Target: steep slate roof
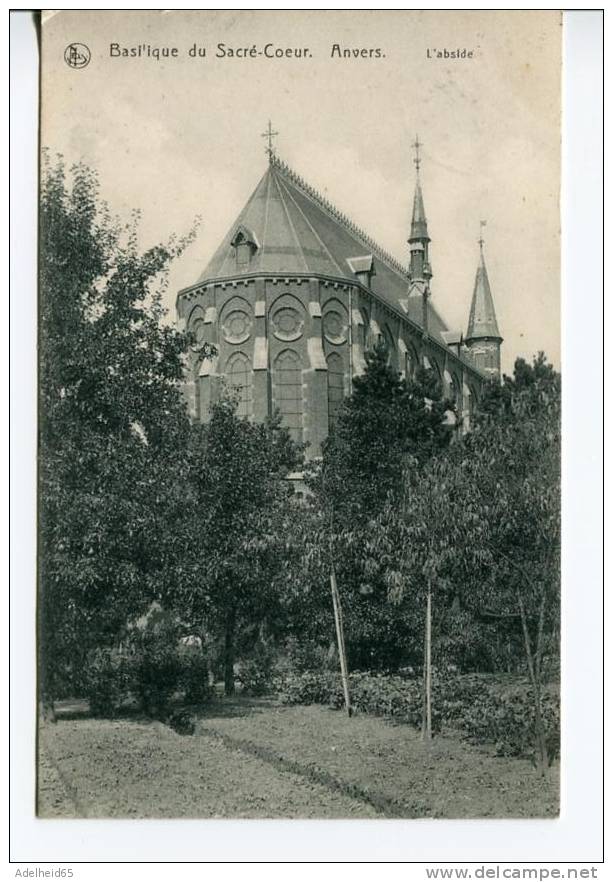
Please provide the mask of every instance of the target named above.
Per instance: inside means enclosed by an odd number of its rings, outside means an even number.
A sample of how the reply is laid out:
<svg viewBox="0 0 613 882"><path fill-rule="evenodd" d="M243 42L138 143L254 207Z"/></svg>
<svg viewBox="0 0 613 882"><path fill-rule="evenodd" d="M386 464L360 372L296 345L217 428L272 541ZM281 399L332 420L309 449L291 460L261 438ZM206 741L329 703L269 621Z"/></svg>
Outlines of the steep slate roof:
<svg viewBox="0 0 613 882"><path fill-rule="evenodd" d="M373 255L374 272L370 290L407 316L415 325L422 326L422 297L408 297L408 281L406 269L318 193L278 158L273 153L268 169L196 283L259 273L268 273L272 275L319 274L356 282L347 260L369 253ZM242 273L237 268L235 251L231 244L239 225L251 232L259 247ZM447 326L429 301L428 331L431 337L446 346L442 333L447 330ZM421 189L418 184L414 208L426 224Z"/></svg>
<svg viewBox="0 0 613 882"><path fill-rule="evenodd" d="M476 275L472 301L470 311L466 340L488 337L502 339L499 332L487 271L485 264L483 250L481 249L480 260Z"/></svg>

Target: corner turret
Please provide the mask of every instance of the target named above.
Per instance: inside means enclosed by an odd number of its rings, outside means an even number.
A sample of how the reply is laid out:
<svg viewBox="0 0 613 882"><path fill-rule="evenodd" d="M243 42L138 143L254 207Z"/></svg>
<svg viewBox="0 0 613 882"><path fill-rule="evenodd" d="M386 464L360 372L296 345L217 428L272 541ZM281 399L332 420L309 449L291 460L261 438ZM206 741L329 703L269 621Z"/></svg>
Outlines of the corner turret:
<svg viewBox="0 0 613 882"><path fill-rule="evenodd" d="M475 364L483 373L489 375L491 379L500 380L500 349L503 339L500 335L497 322L493 299L484 257L484 241L482 233L479 240L480 256L475 281L465 342ZM486 221L481 221L482 232Z"/></svg>

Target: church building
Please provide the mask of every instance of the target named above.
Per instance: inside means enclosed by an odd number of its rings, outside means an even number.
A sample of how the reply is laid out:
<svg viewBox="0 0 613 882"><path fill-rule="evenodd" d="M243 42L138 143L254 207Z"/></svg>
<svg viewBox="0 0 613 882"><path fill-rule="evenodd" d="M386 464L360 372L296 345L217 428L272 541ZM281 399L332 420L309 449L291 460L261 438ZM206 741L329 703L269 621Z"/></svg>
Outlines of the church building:
<svg viewBox="0 0 613 882"><path fill-rule="evenodd" d="M447 396L454 400L459 428L469 427L471 411L487 381L500 379L500 337L480 238L480 253L466 333L447 327L432 299L431 247L419 174L419 143L416 139L416 178L407 266L403 266L282 161L269 144L267 170L196 283L178 292L177 313L181 326L192 331L195 339L187 366L186 395L192 417L206 421L210 407L225 386L239 390L239 415L262 421L276 408L295 441L308 442L306 457L316 458L355 377L365 370L364 352L381 336L385 339L393 366L408 378L420 364L435 371ZM218 353L214 359L202 359L201 350L206 342L214 345Z"/></svg>

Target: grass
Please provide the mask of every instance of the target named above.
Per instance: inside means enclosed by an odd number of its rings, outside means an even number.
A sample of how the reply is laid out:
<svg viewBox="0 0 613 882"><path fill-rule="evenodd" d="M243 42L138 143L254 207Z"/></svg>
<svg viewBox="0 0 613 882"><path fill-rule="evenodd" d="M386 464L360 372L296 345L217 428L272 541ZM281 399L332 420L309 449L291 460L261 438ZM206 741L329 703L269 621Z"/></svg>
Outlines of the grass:
<svg viewBox="0 0 613 882"><path fill-rule="evenodd" d="M340 818L503 818L556 817L558 810L558 769L554 765L547 780L540 779L529 761L496 757L491 751L472 747L450 736L438 737L426 748L413 728L366 716L347 717L343 713L320 707L281 707L268 700L223 701L199 715L195 736L181 737L162 723L136 719L107 720L67 719L41 726L39 766L39 816L46 817Z"/></svg>

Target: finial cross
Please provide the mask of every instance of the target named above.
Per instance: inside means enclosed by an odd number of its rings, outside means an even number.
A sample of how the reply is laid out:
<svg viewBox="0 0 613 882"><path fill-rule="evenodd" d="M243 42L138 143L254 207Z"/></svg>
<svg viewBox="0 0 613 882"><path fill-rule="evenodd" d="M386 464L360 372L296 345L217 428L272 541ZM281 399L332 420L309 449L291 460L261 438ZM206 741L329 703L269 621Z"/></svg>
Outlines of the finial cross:
<svg viewBox="0 0 613 882"><path fill-rule="evenodd" d="M478 240L479 245L481 250L483 249L484 241L483 235L483 231L488 221L484 220L480 220L480 236Z"/></svg>
<svg viewBox="0 0 613 882"><path fill-rule="evenodd" d="M274 153L273 138L279 134L277 131L273 131L271 122L269 119L267 129L261 136L268 139L268 143L266 151L270 157Z"/></svg>
<svg viewBox="0 0 613 882"><path fill-rule="evenodd" d="M416 135L416 138L412 145L415 151L415 157L413 161L415 165L418 173L420 166L421 162L420 153L419 154L420 149L423 145L420 141L419 143L418 135Z"/></svg>

